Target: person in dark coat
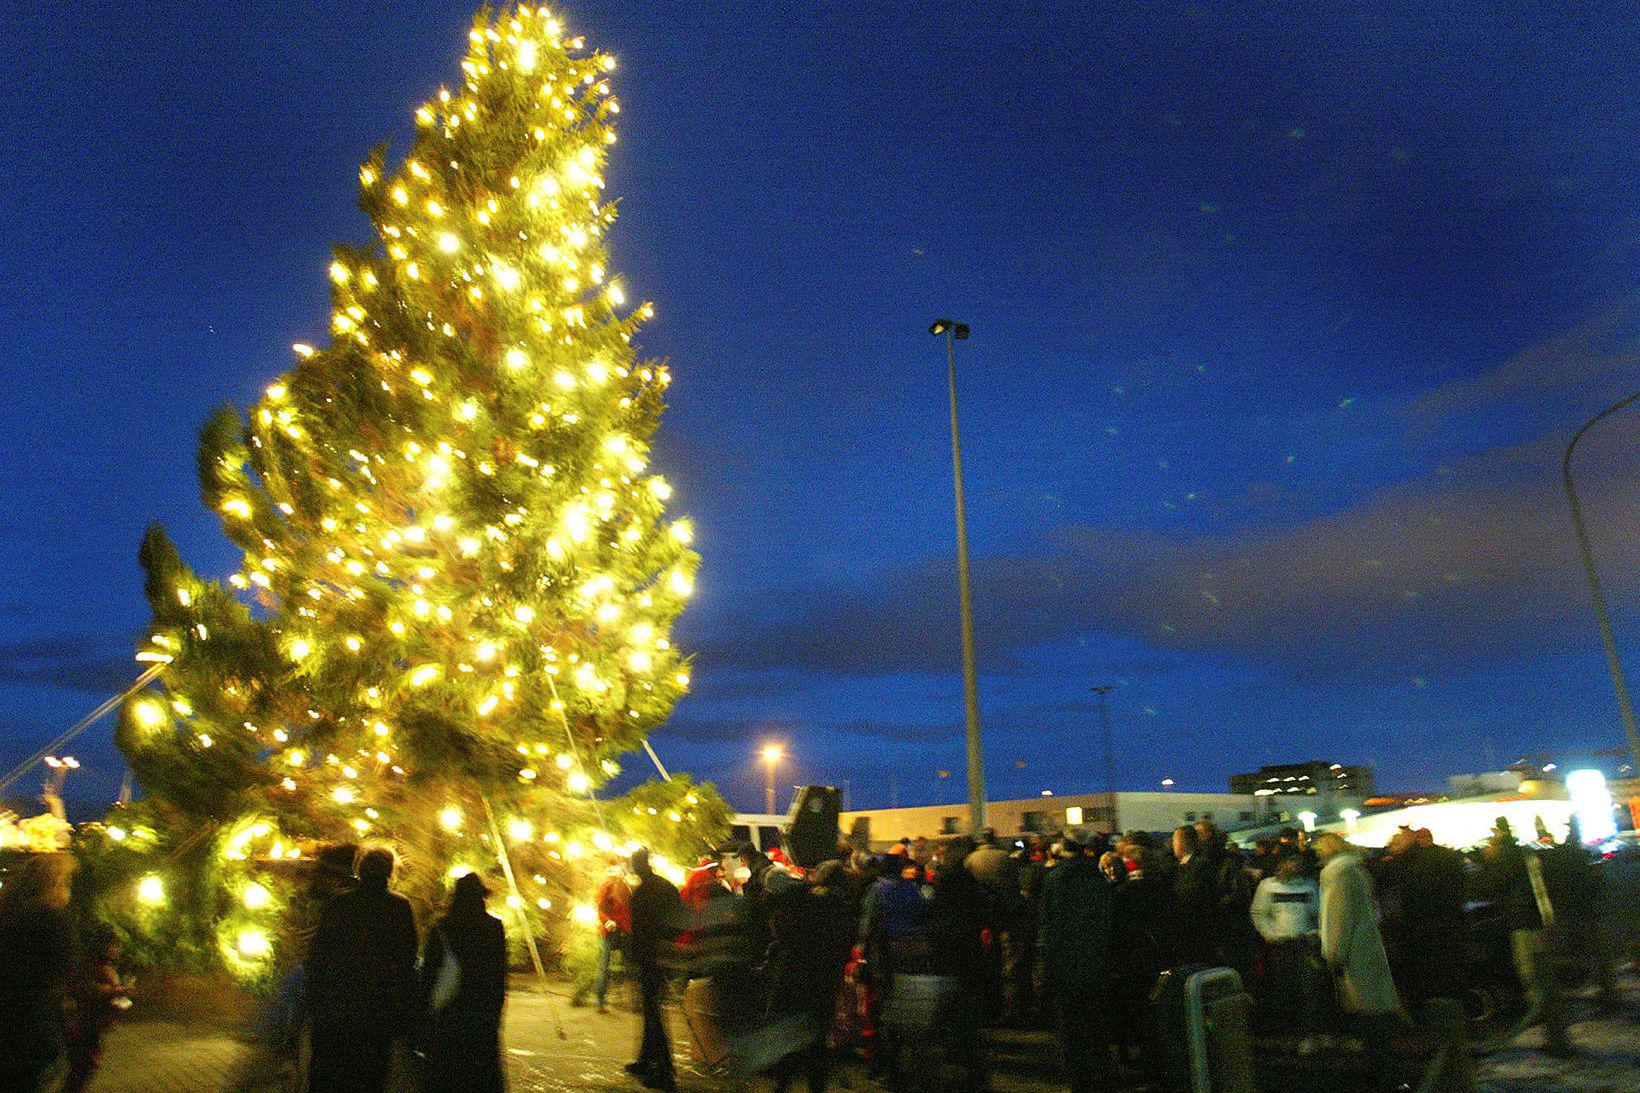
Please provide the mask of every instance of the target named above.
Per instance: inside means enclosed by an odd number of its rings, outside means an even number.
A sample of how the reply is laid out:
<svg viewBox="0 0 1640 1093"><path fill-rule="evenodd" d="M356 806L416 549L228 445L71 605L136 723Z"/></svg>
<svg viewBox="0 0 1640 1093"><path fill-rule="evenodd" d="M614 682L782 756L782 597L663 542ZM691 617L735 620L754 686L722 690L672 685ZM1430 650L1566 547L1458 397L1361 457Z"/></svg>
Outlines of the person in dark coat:
<svg viewBox="0 0 1640 1093"><path fill-rule="evenodd" d="M1391 969L1409 1007L1415 1008L1434 998L1464 999L1467 989L1467 940L1464 910L1468 874L1461 853L1435 844L1431 832L1423 829L1399 831L1390 841L1389 851L1376 867L1380 890L1394 895L1395 914L1386 931L1395 942L1391 954Z"/></svg>
<svg viewBox="0 0 1640 1093"><path fill-rule="evenodd" d="M1029 1028L1034 1022L1037 1008L1035 984L1036 950L1040 894L1045 874L1046 851L1040 835L1028 835L1024 846L1014 854L1013 884L1004 903L1004 927L1007 943L1007 972L1010 989L1008 1017L1011 1023Z"/></svg>
<svg viewBox="0 0 1640 1093"><path fill-rule="evenodd" d="M1112 1079L1109 1040L1104 1017L1109 1004L1105 985L1113 909L1112 890L1093 855L1091 835L1074 827L1062 836L1069 857L1047 873L1043 889L1038 953L1042 961L1046 996L1053 1008L1055 1028L1072 1093L1088 1093L1109 1088Z"/></svg>
<svg viewBox="0 0 1640 1093"><path fill-rule="evenodd" d="M1198 832L1192 826L1181 826L1173 832L1173 849L1176 865L1173 882L1177 930L1178 958L1184 963L1211 964L1216 962L1216 932L1219 922L1218 862L1201 847Z"/></svg>
<svg viewBox="0 0 1640 1093"><path fill-rule="evenodd" d="M392 850L377 848L365 851L357 862L358 887L333 898L324 908L307 958L307 1004L312 1020L312 1049L309 1076L309 1093L373 1093L382 1089L388 1076L394 1040L405 1037L412 1018L418 938L410 902L387 889L395 863Z"/></svg>
<svg viewBox="0 0 1640 1093"><path fill-rule="evenodd" d="M1113 851L1100 858L1102 870L1112 885L1112 911L1108 967L1111 987L1112 1034L1125 1059L1136 1060L1145 1045L1150 995L1160 974L1171 962L1172 891L1147 847L1130 847L1141 867L1130 872L1125 858Z"/></svg>
<svg viewBox="0 0 1640 1093"><path fill-rule="evenodd" d="M661 961L666 945L678 933L682 918L682 904L676 887L652 870L649 850L641 848L632 854L631 867L639 882L632 894L630 904L632 928L630 954L638 974L642 999L643 1029L638 1059L625 1068L649 1089L676 1090L675 1072L663 1011L667 977Z"/></svg>
<svg viewBox="0 0 1640 1093"><path fill-rule="evenodd" d="M954 978L957 990L942 1020L947 1058L966 1073L970 1089L984 1089L986 1064L979 1032L986 1005L988 923L990 919L990 900L986 889L964 864L977 846L972 838L961 835L943 846L935 862L933 894L928 906L930 959L935 974Z"/></svg>
<svg viewBox="0 0 1640 1093"><path fill-rule="evenodd" d="M809 881L787 874L770 874L768 909L773 940L770 952L770 1015L775 1021L795 1017L801 1020L791 1026L790 1052L771 1071L777 1093L784 1093L800 1074L805 1075L810 1093L824 1093L829 1075L828 1032L854 932L845 885L845 872L840 862L830 860L817 868Z"/></svg>
<svg viewBox="0 0 1640 1093"><path fill-rule="evenodd" d="M67 855L49 854L28 857L21 869L7 875L0 891L0 1091L28 1093L55 1087L62 1070L66 992L78 960L75 937L67 911L72 861Z"/></svg>
<svg viewBox="0 0 1640 1093"><path fill-rule="evenodd" d="M422 998L429 1000L424 1046L426 1058L425 1093L500 1093L505 1087L500 1051L500 1030L506 990L507 952L504 924L485 910L488 890L476 873L469 873L457 879L448 912L428 936L421 971ZM453 996L442 996L452 973L456 984ZM446 970L453 960L454 973Z"/></svg>
<svg viewBox="0 0 1640 1093"><path fill-rule="evenodd" d="M1545 1031L1544 1050L1551 1055L1566 1056L1574 1052L1568 1033L1565 1007L1558 978L1546 946L1545 927L1532 876L1532 862L1519 845L1506 818L1499 817L1493 835L1483 849L1482 869L1476 883L1479 893L1490 898L1501 914L1510 933L1514 966L1532 1007L1526 1022L1541 1021Z"/></svg>

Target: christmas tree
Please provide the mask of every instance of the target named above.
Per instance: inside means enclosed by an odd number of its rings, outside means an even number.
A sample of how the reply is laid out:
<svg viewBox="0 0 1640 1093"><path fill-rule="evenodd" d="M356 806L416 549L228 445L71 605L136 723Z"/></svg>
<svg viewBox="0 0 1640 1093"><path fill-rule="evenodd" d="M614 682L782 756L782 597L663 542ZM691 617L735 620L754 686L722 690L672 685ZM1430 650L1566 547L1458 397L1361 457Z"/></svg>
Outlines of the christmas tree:
<svg viewBox="0 0 1640 1093"><path fill-rule="evenodd" d="M160 687L127 704L117 739L147 796L110 827L129 854L146 838L183 864L142 877L137 902L157 907L171 884L232 962L251 970L267 962L280 892L256 875L325 841L388 839L411 866L404 882L430 898L454 870L491 868L507 847L517 884L511 900L557 919L586 916L585 884L575 865L671 831L676 854L719 837L727 811L712 790L678 778L623 802L599 802L596 793L688 689L688 664L667 635L694 586L690 524L665 517L669 486L647 463L670 375L664 364L639 360L631 340L651 306L629 303L606 255L615 206L604 199L602 169L615 138L610 56L589 51L544 9L520 6L476 17L461 81L418 110L415 144L395 168L380 148L359 170L361 200L380 245L338 249L329 268L333 308L328 346L295 345L298 360L246 414L230 406L206 425L197 462L203 493L244 559L223 585L193 573L157 526L141 546L153 629L137 659L165 664Z"/></svg>

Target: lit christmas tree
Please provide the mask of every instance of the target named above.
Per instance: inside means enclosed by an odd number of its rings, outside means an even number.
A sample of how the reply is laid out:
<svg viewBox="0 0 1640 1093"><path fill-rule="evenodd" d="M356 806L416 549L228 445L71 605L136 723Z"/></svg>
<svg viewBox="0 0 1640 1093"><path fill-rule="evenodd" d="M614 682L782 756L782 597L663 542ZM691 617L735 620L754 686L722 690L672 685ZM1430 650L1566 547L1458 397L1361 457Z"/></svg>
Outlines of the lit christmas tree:
<svg viewBox="0 0 1640 1093"><path fill-rule="evenodd" d="M430 897L453 869L494 867L500 840L513 854L520 904L584 918L586 888L574 865L670 823L678 854L719 837L728 810L711 790L680 778L625 802L596 802L595 793L687 690L688 664L667 636L695 580L689 523L664 518L669 486L647 464L669 376L664 364L639 361L630 342L650 306L629 304L605 252L616 208L603 200L602 172L619 108L608 86L614 58L587 50L547 10L523 6L477 17L460 83L417 111L418 139L397 169L378 150L360 170L362 201L381 246L338 250L332 265L332 337L328 347L295 346L299 360L248 413L226 408L205 429L198 462L204 495L245 557L225 586L196 576L157 527L142 544L153 634L138 659L166 664L162 687L127 704L117 738L147 796L130 814L151 841L181 849L185 832L209 832L210 876L181 879L229 960L252 969L268 958L278 896L252 874L326 840L385 838L408 855L408 884ZM159 904L163 878L149 878L140 902Z"/></svg>

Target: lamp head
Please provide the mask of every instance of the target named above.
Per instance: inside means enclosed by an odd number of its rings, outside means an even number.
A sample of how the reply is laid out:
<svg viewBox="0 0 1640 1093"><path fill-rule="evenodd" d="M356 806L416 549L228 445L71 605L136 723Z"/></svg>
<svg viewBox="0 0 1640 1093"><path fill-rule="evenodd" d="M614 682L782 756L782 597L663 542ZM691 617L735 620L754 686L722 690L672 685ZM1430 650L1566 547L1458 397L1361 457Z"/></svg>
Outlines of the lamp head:
<svg viewBox="0 0 1640 1093"><path fill-rule="evenodd" d="M966 340L969 336L969 327L965 324L942 318L933 322L929 329L930 334L936 336L950 332L953 337L958 340Z"/></svg>
<svg viewBox="0 0 1640 1093"><path fill-rule="evenodd" d="M951 320L945 319L937 319L931 325L929 329L930 334L937 336L944 333L953 325Z"/></svg>
<svg viewBox="0 0 1640 1093"><path fill-rule="evenodd" d="M761 756L764 761L771 764L781 761L784 757L782 748L776 744L770 744L764 746L761 751Z"/></svg>

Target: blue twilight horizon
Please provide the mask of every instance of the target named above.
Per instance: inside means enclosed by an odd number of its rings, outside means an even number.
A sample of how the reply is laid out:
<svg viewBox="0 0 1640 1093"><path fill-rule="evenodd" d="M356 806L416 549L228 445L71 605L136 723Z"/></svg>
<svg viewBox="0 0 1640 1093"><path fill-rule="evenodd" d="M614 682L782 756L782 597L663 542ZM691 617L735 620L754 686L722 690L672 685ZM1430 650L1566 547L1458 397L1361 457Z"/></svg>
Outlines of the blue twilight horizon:
<svg viewBox="0 0 1640 1093"><path fill-rule="evenodd" d="M571 28L618 55L622 122L607 191L622 201L610 253L627 286L657 306L640 348L670 361L676 380L655 450L704 556L697 596L675 637L696 655L695 692L652 740L667 764L718 782L742 808L761 801L760 743L778 738L791 756L781 780L847 783L854 805L960 799L964 743L943 345L926 326L946 314L973 327L957 350L987 765L993 797L1104 788L1094 684L1109 684L1121 786L1222 789L1230 772L1313 757L1378 766L1380 786L1411 789L1525 754L1585 755L1624 744L1559 481L1560 454L1579 423L1640 385L1640 38L1634 17L1551 4L1514 12L1476 3L1163 5L971 4L658 6L587 0L561 9ZM413 111L458 63L470 12L430 3L191 9L139 1L14 10L0 38L21 106L0 120L9 237L0 255L0 305L13 361L0 377L0 466L9 485L0 518L0 770L136 677L132 653L147 618L135 552L144 526L161 519L201 571L224 575L236 559L194 486L196 432L215 405L247 401L289 362L290 343L323 339L331 245L365 240L355 168L383 136L406 146ZM1640 643L1634 417L1617 415L1579 446L1578 477L1624 652ZM81 790L110 795L123 773L103 728L76 745Z"/></svg>

